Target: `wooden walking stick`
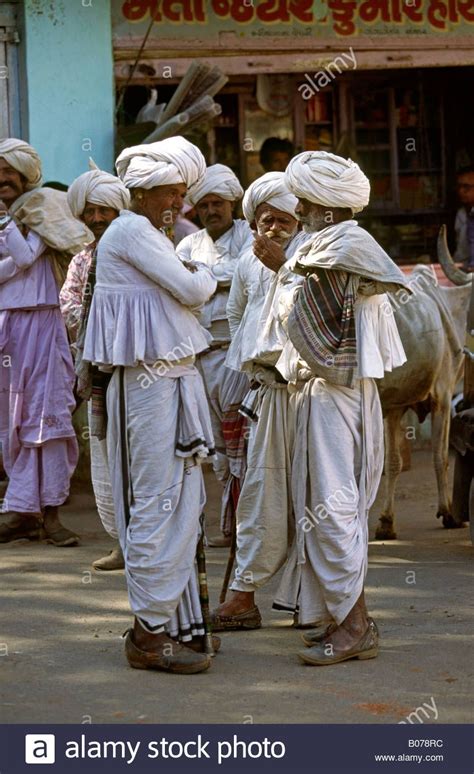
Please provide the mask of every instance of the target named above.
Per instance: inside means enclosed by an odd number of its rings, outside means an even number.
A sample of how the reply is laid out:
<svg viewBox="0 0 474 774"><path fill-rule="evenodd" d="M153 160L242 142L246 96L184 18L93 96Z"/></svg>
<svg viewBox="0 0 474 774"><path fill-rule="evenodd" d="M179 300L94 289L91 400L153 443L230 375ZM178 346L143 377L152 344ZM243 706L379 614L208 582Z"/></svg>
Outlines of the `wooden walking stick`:
<svg viewBox="0 0 474 774"><path fill-rule="evenodd" d="M200 601L204 626L204 649L207 654L214 656L215 654L212 642L212 631L209 604L209 598L204 541L204 514L201 514L200 520L201 524L201 532L196 551L196 558L198 573Z"/></svg>
<svg viewBox="0 0 474 774"><path fill-rule="evenodd" d="M235 511L232 520L232 527L231 542L225 574L219 600L220 604L225 602L226 595L235 560L236 552L236 522Z"/></svg>

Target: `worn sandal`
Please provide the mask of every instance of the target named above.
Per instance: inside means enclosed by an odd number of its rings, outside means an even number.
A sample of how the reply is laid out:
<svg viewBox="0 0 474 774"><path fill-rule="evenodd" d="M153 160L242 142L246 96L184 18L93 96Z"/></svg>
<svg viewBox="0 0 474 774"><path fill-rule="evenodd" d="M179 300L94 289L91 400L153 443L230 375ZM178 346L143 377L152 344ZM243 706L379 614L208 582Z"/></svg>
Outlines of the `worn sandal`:
<svg viewBox="0 0 474 774"><path fill-rule="evenodd" d="M64 547L75 546L79 544L79 536L64 527L61 527L56 530L51 532L45 531L45 538L47 542L59 547Z"/></svg>
<svg viewBox="0 0 474 774"><path fill-rule="evenodd" d="M0 543L6 543L20 539L39 540L41 535L41 526L39 521L35 525L30 519L24 524L20 524L16 526L11 526L7 524L0 524Z"/></svg>
<svg viewBox="0 0 474 774"><path fill-rule="evenodd" d="M261 628L261 615L257 606L254 606L253 608L242 613L230 616L224 616L220 615L216 612L212 613L211 619L212 631L250 630Z"/></svg>

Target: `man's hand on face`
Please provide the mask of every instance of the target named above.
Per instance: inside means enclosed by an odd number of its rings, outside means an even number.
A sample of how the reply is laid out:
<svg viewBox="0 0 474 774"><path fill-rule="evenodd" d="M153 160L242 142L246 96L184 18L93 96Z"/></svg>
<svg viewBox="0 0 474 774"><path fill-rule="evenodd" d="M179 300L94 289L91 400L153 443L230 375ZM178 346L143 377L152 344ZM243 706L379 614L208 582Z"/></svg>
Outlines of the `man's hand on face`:
<svg viewBox="0 0 474 774"><path fill-rule="evenodd" d="M256 235L253 247L254 253L261 262L268 268L275 272L278 272L281 266L285 263L286 259L284 249L274 241L265 235Z"/></svg>

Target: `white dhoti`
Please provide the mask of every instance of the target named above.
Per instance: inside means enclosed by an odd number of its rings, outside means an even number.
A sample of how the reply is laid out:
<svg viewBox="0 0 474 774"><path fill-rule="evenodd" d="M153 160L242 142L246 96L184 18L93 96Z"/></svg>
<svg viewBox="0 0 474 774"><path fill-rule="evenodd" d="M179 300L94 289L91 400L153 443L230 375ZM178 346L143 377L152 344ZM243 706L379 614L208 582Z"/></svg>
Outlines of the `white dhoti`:
<svg viewBox="0 0 474 774"><path fill-rule="evenodd" d="M292 465L292 487L296 534L274 605L278 609L297 611L302 624L333 619L340 624L354 606L363 589L367 568L368 534L368 512L375 498L383 469L383 420L377 388L373 379L366 378L358 381L354 389L336 386L320 378L313 378L297 393L295 443Z"/></svg>
<svg viewBox="0 0 474 774"><path fill-rule="evenodd" d="M240 457L234 458L227 456L222 424L226 412L232 406L239 405L248 391L249 381L246 374L232 370L225 365L227 346L200 355L197 364L203 379L208 401L216 452L212 461L215 475L224 487L222 500L220 525L223 532L229 535L231 530L229 500L231 496L231 477L242 480L245 473L245 458Z"/></svg>
<svg viewBox="0 0 474 774"><path fill-rule="evenodd" d="M237 533L236 572L230 589L247 592L254 591L266 583L280 568L286 560L292 532L291 471L291 447L293 440L293 408L294 396L289 396L286 383L280 386L261 386L255 396L255 412L259 418L251 423L247 455L247 469L236 513Z"/></svg>
<svg viewBox="0 0 474 774"><path fill-rule="evenodd" d="M118 534L115 519L115 514L110 473L108 464L107 443L105 438L100 440L95 436L91 434L90 440L91 474L92 484L98 513L104 528L109 535L114 539L118 539ZM91 424L91 403L89 400L88 405L88 411L89 427Z"/></svg>
<svg viewBox="0 0 474 774"><path fill-rule="evenodd" d="M204 633L195 566L196 548L200 531L200 515L206 500L201 469L196 460L207 455L213 444L204 388L198 371L193 366L175 366L161 376L159 370L141 367L116 368L107 393L108 413L107 441L118 532L125 559L127 583L131 609L148 631L157 632L164 629L185 641Z"/></svg>

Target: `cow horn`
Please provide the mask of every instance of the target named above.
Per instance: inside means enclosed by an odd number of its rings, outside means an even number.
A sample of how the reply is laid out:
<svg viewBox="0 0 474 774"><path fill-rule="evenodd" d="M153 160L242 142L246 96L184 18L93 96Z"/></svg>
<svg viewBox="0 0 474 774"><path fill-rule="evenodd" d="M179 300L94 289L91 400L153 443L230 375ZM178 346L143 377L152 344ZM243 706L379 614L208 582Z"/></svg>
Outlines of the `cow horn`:
<svg viewBox="0 0 474 774"><path fill-rule="evenodd" d="M438 236L437 244L438 260L447 278L457 286L469 284L471 280L469 275L457 268L450 253L447 241L447 232L446 225L442 224Z"/></svg>

